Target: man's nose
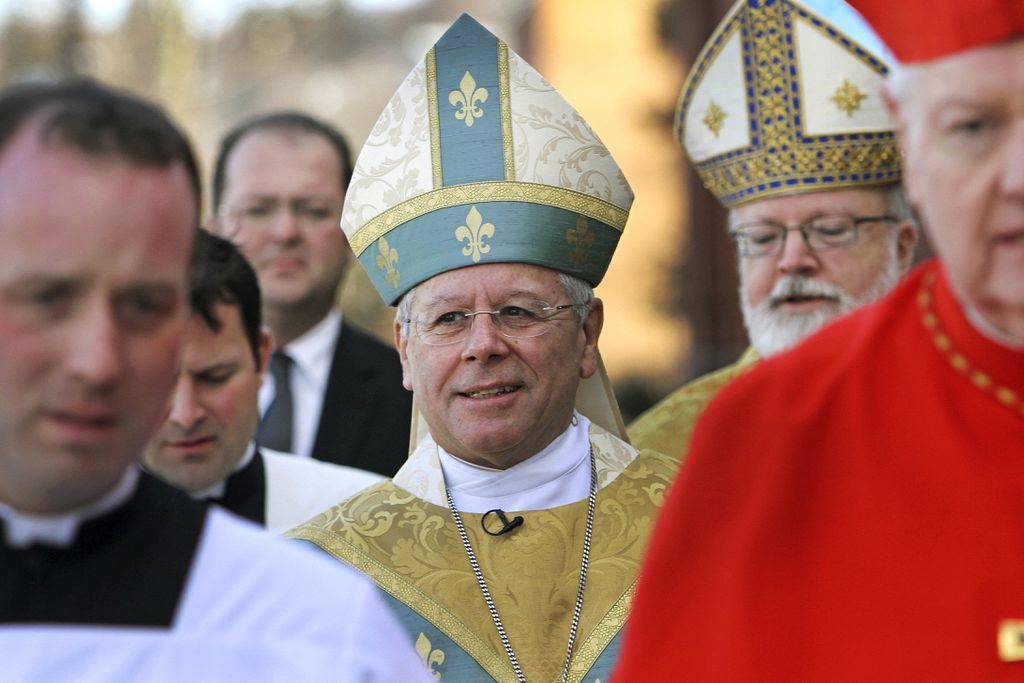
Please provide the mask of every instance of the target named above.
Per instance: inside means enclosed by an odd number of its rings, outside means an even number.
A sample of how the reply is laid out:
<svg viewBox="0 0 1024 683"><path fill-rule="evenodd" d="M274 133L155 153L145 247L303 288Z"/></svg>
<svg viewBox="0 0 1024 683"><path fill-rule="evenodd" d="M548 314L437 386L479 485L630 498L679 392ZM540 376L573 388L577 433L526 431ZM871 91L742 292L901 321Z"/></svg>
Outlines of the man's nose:
<svg viewBox="0 0 1024 683"><path fill-rule="evenodd" d="M1024 117L1020 117L1011 128L1003 153L1005 159L1000 180L1000 186L1004 195L1024 200Z"/></svg>
<svg viewBox="0 0 1024 683"><path fill-rule="evenodd" d="M118 324L115 312L106 302L98 301L84 307L79 316L72 339L67 359L69 369L74 377L92 389L105 390L116 384L124 369L123 331Z"/></svg>
<svg viewBox="0 0 1024 683"><path fill-rule="evenodd" d="M197 399L194 385L186 378L179 378L172 393L169 420L177 426L184 429L189 430L195 427L205 414L202 404Z"/></svg>
<svg viewBox="0 0 1024 683"><path fill-rule="evenodd" d="M300 236L301 230L297 213L289 204L283 204L276 209L271 219L269 230L274 239L278 241L285 242L294 241Z"/></svg>
<svg viewBox="0 0 1024 683"><path fill-rule="evenodd" d="M806 275L815 272L820 264L817 256L809 245L802 229L791 228L786 231L781 251L778 257L778 268L780 272L787 275L800 274Z"/></svg>
<svg viewBox="0 0 1024 683"><path fill-rule="evenodd" d="M467 360L488 360L493 357L507 355L509 348L505 336L501 333L493 315L487 312L481 312L472 316L466 338L463 343L462 359Z"/></svg>

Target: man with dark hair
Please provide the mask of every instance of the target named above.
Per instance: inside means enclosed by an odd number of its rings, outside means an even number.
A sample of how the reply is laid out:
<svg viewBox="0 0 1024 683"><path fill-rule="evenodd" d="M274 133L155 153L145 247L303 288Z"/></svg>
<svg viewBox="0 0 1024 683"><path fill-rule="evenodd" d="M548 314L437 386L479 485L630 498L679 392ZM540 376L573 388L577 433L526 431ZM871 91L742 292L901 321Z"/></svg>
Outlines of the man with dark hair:
<svg viewBox="0 0 1024 683"><path fill-rule="evenodd" d="M238 243L257 271L262 292L264 318L277 344L269 365L271 378L260 390L261 423L256 442L261 446L390 475L394 474L407 456L411 401L403 387L397 353L343 319L335 305L339 286L353 256L339 225L342 206L353 168L348 147L340 133L328 124L300 112L283 111L267 114L242 123L223 139L214 168L214 231Z"/></svg>
<svg viewBox="0 0 1024 683"><path fill-rule="evenodd" d="M199 213L199 181L189 144L162 112L150 104L89 81L25 86L0 92L0 420L0 649L4 681L320 680L341 670L360 680L414 680L422 669L407 644L374 658L367 635L397 630L375 592L361 579L219 510L206 507L138 470L135 460L163 415L174 380L186 312L187 270Z"/></svg>
<svg viewBox="0 0 1024 683"><path fill-rule="evenodd" d="M192 314L186 326L182 364L171 398L168 416L146 448L142 460L148 470L197 499L207 499L275 531L284 531L383 478L373 473L255 447L253 440L258 422L257 394L264 375L272 344L270 334L261 327L259 284L251 266L232 243L201 229L191 272L190 297Z"/></svg>

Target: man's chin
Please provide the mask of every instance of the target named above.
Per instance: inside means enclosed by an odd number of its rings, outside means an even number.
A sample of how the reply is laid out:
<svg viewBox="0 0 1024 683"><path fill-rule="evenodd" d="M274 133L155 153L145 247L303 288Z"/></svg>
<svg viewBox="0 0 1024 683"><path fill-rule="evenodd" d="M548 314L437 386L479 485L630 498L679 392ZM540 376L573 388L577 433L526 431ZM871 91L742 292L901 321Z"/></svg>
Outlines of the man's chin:
<svg viewBox="0 0 1024 683"><path fill-rule="evenodd" d="M766 357L781 353L791 348L816 331L840 314L839 305L818 306L806 311L778 310L767 311L761 310L749 316L745 310L744 319L752 345L759 355Z"/></svg>

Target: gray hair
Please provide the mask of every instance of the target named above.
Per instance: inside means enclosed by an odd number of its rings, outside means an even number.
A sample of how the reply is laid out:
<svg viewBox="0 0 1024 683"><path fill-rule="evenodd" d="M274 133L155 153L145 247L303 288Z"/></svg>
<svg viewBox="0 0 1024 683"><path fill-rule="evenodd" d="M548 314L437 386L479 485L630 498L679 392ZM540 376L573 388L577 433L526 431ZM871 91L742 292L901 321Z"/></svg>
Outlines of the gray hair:
<svg viewBox="0 0 1024 683"><path fill-rule="evenodd" d="M560 271L556 273L570 302L576 306L574 310L578 321L581 326L586 322L590 312L590 303L595 299L593 288L589 283L575 276ZM400 334L403 339L407 337L412 308L418 285L411 288L400 300L396 310L395 320L400 326Z"/></svg>
<svg viewBox="0 0 1024 683"><path fill-rule="evenodd" d="M902 221L909 221L914 222L916 228L916 221L903 186L901 183L894 183L880 187L886 191L886 201L887 211L893 216Z"/></svg>

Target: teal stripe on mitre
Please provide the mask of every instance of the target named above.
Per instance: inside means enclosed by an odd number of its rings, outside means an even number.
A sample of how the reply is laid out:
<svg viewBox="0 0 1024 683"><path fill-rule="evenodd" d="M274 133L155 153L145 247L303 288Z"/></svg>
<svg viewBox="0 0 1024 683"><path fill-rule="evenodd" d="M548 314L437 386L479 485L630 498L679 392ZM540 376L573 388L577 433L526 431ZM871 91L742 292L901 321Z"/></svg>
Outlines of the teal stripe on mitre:
<svg viewBox="0 0 1024 683"><path fill-rule="evenodd" d="M482 201L446 207L416 217L392 229L367 247L358 257L381 297L388 305L394 305L412 287L438 274L462 267L492 263L520 262L544 266L576 276L596 286L604 276L622 231L591 217L557 207L513 201Z"/></svg>
<svg viewBox="0 0 1024 683"><path fill-rule="evenodd" d="M435 44L436 78L442 181L444 186L464 183L504 179L505 173L501 119L500 77L498 65L498 39L467 14L463 14Z"/></svg>

